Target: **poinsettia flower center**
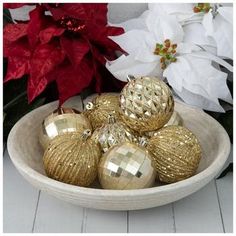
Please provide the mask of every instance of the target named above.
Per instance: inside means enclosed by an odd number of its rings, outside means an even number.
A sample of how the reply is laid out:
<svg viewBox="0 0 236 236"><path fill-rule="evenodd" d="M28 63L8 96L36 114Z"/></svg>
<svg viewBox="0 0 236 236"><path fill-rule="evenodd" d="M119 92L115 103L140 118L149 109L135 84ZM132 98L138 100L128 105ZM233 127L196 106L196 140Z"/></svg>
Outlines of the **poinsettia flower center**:
<svg viewBox="0 0 236 236"><path fill-rule="evenodd" d="M161 68L164 69L171 63L177 61L176 54L176 52L177 44L172 44L170 40L168 39L166 39L163 44L161 44L157 43L156 46L154 53L156 55L157 55L161 56L160 60L161 64Z"/></svg>
<svg viewBox="0 0 236 236"><path fill-rule="evenodd" d="M85 25L83 21L81 20L69 17L64 17L66 16L62 17L59 21L59 24L68 31L71 32L75 33L79 33L84 30L86 26Z"/></svg>
<svg viewBox="0 0 236 236"><path fill-rule="evenodd" d="M211 5L209 4L211 3L198 3L193 9L194 13L200 13L198 12L208 13L210 9L212 9Z"/></svg>

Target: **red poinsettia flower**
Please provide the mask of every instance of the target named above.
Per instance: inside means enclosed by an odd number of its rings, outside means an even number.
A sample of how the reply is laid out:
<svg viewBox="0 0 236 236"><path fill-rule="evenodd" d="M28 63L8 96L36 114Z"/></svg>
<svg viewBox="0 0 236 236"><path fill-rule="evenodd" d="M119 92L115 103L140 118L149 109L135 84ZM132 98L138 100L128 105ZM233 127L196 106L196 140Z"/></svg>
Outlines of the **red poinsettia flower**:
<svg viewBox="0 0 236 236"><path fill-rule="evenodd" d="M70 97L80 92L91 84L94 79L96 80L96 89L100 92L101 80L100 70L104 68L106 58L110 60L115 58L115 51L121 48L107 37L124 33L122 28L112 27L107 25L107 4L97 3L63 3L61 4L35 4L35 8L29 13L30 21L6 25L4 29L3 42L4 57L8 57L8 67L5 82L11 80L20 78L25 74L29 75L27 93L30 102L42 92L50 82L56 81L59 94L60 105ZM4 7L13 8L23 7L24 3L16 4L5 4Z"/></svg>

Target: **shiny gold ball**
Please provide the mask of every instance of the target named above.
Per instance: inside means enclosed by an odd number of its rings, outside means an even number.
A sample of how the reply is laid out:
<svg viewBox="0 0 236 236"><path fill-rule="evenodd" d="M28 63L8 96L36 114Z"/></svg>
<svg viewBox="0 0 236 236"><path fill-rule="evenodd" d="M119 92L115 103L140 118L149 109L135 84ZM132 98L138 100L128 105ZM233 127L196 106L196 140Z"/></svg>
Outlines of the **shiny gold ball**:
<svg viewBox="0 0 236 236"><path fill-rule="evenodd" d="M181 126L168 126L161 129L157 132L157 135L152 137L149 141L147 148L153 155L154 159L155 167L159 177L160 181L168 183L173 183L178 181L183 180L192 176L196 173L201 157L201 149L200 144L198 140L194 134L186 128Z"/></svg>
<svg viewBox="0 0 236 236"><path fill-rule="evenodd" d="M88 186L94 181L97 176L98 165L101 155L101 150L98 144L96 144L91 138L87 138L91 135L91 131L87 130L81 135L80 133L68 133L55 137L50 143L44 154L43 158L43 162L44 166L47 176L54 179L65 183L82 186Z"/></svg>
<svg viewBox="0 0 236 236"><path fill-rule="evenodd" d="M52 112L51 114L46 117L42 123L42 126L39 132L39 141L44 150L46 149L52 139L56 137L58 135L64 134L70 132L76 132L81 134L87 129L92 129L92 128L88 119L86 116L75 109L69 108L65 108L61 107Z"/></svg>
<svg viewBox="0 0 236 236"><path fill-rule="evenodd" d="M183 126L183 122L182 118L178 112L174 111L170 119L164 126L165 127L171 125L176 125ZM145 132L144 135L150 138L153 136L156 136L158 132L158 130L154 130L156 131Z"/></svg>
<svg viewBox="0 0 236 236"><path fill-rule="evenodd" d="M119 96L115 94L105 93L96 97L90 102L86 105L86 109L84 113L88 118L90 121L93 128L93 130L102 126L102 125L107 123L109 114L113 113L113 115L117 121L120 120Z"/></svg>
<svg viewBox="0 0 236 236"><path fill-rule="evenodd" d="M108 123L103 125L95 130L92 136L92 139L96 141L95 142L99 143L104 153L110 148L117 144L122 143L126 141L134 142L138 143L138 136L127 126L123 123L119 121L116 121L113 115L109 115L108 119Z"/></svg>
<svg viewBox="0 0 236 236"><path fill-rule="evenodd" d="M125 86L121 92L120 99L121 116L124 122L132 129L136 131L141 133L149 131L157 130L166 124L170 118L173 112L174 108L174 102L172 94L170 89L164 82L159 79L155 77L140 77L135 79L130 80L128 84Z"/></svg>
<svg viewBox="0 0 236 236"><path fill-rule="evenodd" d="M108 189L114 189L118 190L129 189L138 189L152 187L155 180L156 172L153 166L151 154L143 147L138 146L129 142L124 142L126 143L119 144L109 149L103 156L99 164L98 173L99 179L101 184L103 188Z"/></svg>

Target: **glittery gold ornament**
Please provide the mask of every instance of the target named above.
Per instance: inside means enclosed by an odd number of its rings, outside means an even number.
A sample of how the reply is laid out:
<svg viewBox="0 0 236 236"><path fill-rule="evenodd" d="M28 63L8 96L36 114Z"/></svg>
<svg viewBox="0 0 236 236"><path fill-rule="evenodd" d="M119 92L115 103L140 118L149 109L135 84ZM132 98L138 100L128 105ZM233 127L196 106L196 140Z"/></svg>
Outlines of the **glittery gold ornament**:
<svg viewBox="0 0 236 236"><path fill-rule="evenodd" d="M138 138L131 129L121 122L116 120L113 115L110 114L108 117L108 123L103 125L95 130L92 136L92 140L93 139L100 144L103 151L104 152L105 152L110 148L115 145L125 142L125 141L136 142L138 141Z"/></svg>
<svg viewBox="0 0 236 236"><path fill-rule="evenodd" d="M138 189L151 187L154 183L156 174L152 161L152 156L145 148L129 142L124 142L113 147L108 150L103 156L99 164L98 173L99 179L101 184L103 188L108 189L115 189L119 190L128 189Z"/></svg>
<svg viewBox="0 0 236 236"><path fill-rule="evenodd" d="M90 129L92 128L88 119L86 116L75 109L69 108L65 108L61 107L52 112L50 115L45 118L42 124L42 126L39 133L39 141L41 145L44 149L46 149L51 140L57 136L58 135L70 132L75 132L80 133L82 134L86 129Z"/></svg>
<svg viewBox="0 0 236 236"><path fill-rule="evenodd" d="M190 177L194 175L198 167L201 156L201 148L198 140L194 134L186 128L181 126L168 126L159 130L156 135L151 138L148 143L147 148L154 156L154 161L155 165L160 181L168 183L173 183Z"/></svg>
<svg viewBox="0 0 236 236"><path fill-rule="evenodd" d="M131 128L141 133L156 130L160 128L166 124L170 118L173 112L174 106L174 102L172 94L168 86L164 82L157 78L153 77L140 77L135 79L134 77L129 77L131 79L121 92L120 99L121 116L124 122Z"/></svg>
<svg viewBox="0 0 236 236"><path fill-rule="evenodd" d="M91 130L85 130L83 134L77 133L68 133L55 137L50 143L44 154L43 160L44 166L46 173L49 177L62 182L75 185L84 186L89 186L95 179L97 175L97 171L99 160L101 156L101 151L99 145L94 142L89 136L91 135Z"/></svg>
<svg viewBox="0 0 236 236"><path fill-rule="evenodd" d="M174 111L170 119L164 126L165 127L171 125L178 125L183 126L183 121L181 117L178 112ZM158 130L156 130L154 131L147 132L143 133L148 137L151 137L157 135Z"/></svg>
<svg viewBox="0 0 236 236"><path fill-rule="evenodd" d="M120 120L119 103L119 96L115 94L105 93L96 97L90 102L86 105L86 109L84 113L88 118L89 119L94 130L99 127L100 127L105 123L107 123L109 114L111 114L112 113L116 120Z"/></svg>

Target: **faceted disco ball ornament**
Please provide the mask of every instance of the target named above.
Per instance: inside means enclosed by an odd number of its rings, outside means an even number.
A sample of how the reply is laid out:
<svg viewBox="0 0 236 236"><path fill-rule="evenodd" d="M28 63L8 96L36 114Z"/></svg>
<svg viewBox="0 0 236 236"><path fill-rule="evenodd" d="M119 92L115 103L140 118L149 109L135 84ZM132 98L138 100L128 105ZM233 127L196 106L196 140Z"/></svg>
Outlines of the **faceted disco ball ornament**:
<svg viewBox="0 0 236 236"><path fill-rule="evenodd" d="M124 142L126 143L119 144L109 149L103 156L99 164L98 173L99 179L101 184L104 189L113 189L117 190L132 189L138 189L152 187L154 183L156 175L156 172L153 166L151 154L143 147L137 145L129 142Z"/></svg>
<svg viewBox="0 0 236 236"><path fill-rule="evenodd" d="M60 135L53 139L50 143L44 154L43 158L43 162L44 166L47 176L56 180L73 185L77 185L85 187L90 185L94 181L97 176L97 171L99 162L101 155L101 150L98 144L97 144L90 138L91 134L91 130L85 130L83 134L77 133L68 133Z"/></svg>
<svg viewBox="0 0 236 236"><path fill-rule="evenodd" d="M92 129L92 128L89 121L87 117L75 109L69 108L65 108L61 107L52 112L49 116L46 117L42 123L42 125L39 134L39 141L44 150L46 149L52 139L61 134L64 134L70 132L76 132L81 134L87 129Z"/></svg>
<svg viewBox="0 0 236 236"><path fill-rule="evenodd" d="M168 126L159 130L156 135L151 138L148 143L147 148L153 155L154 159L155 167L160 181L168 183L172 183L189 178L195 174L199 164L201 157L201 149L200 144L197 138L191 131L184 127L180 126Z"/></svg>
<svg viewBox="0 0 236 236"><path fill-rule="evenodd" d="M164 126L164 127L172 125L176 125L183 126L183 121L181 117L178 112L174 111L170 119ZM151 138L153 136L157 135L158 130L153 131L143 133L148 137Z"/></svg>
<svg viewBox="0 0 236 236"><path fill-rule="evenodd" d="M113 113L113 115L117 121L121 119L120 116L119 100L119 96L115 94L105 93L96 97L90 102L87 103L85 112L84 113L88 118L89 119L94 130L99 127L100 127L104 124L107 123L109 114Z"/></svg>
<svg viewBox="0 0 236 236"><path fill-rule="evenodd" d="M129 83L125 86L121 92L120 99L121 116L124 122L132 129L141 133L156 130L164 126L169 120L173 112L174 108L174 102L172 94L170 89L164 82L159 79L155 77L142 77L136 78L129 75Z"/></svg>
<svg viewBox="0 0 236 236"><path fill-rule="evenodd" d="M92 139L99 143L104 153L110 148L113 146L126 141L134 142L138 143L138 138L130 128L120 121L116 121L115 117L111 114L108 116L108 120L107 124L103 124L101 127L96 129L92 135Z"/></svg>

